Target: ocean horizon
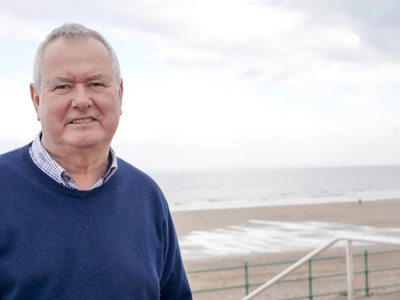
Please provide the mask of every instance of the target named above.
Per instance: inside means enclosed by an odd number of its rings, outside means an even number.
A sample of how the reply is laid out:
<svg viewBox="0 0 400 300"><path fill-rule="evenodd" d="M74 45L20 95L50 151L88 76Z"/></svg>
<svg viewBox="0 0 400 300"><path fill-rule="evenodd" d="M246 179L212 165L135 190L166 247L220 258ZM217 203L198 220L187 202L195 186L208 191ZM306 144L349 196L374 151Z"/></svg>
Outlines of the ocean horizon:
<svg viewBox="0 0 400 300"><path fill-rule="evenodd" d="M266 206L277 206L350 202L385 200L400 198L400 187L399 183L400 173L400 166L367 166L363 167L343 167L267 169L221 170L162 171L148 173L159 184L165 195L172 211L216 209Z"/></svg>

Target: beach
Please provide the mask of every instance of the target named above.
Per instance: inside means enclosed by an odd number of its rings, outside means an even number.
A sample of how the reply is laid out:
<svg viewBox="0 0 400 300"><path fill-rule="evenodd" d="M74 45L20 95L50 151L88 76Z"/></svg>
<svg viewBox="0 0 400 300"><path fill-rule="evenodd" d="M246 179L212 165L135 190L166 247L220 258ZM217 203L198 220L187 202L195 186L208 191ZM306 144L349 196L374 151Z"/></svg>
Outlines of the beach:
<svg viewBox="0 0 400 300"><path fill-rule="evenodd" d="M272 206L226 209L182 211L172 212L179 240L183 242L185 269L189 271L237 266L241 266L246 262L250 264L255 264L294 260L298 260L314 249L313 245L322 245L328 237L317 233L321 224L325 227L329 224L333 224L330 231L323 231L333 235L336 231L342 234L348 231L355 235L360 231L364 235L370 233L374 235L386 235L394 237L400 236L397 231L400 227L400 200L383 200L379 201L360 202L286 206ZM282 239L285 234L297 233L296 227L303 228L307 223L307 240L302 236L298 237L298 241L305 240L307 245L300 245L293 239L293 248L291 244L291 235L287 240L283 248L277 248L273 251L268 251L269 246L261 245L261 249L253 248L245 253L232 251L226 256L217 251L215 256L209 253L203 257L191 257L186 248L191 249L185 242L189 236L202 233L212 235L229 228L242 235L240 229L247 226L251 226L250 233L259 230L262 224L261 230L267 234L272 224L291 224L291 228L282 234ZM189 279L193 290L245 284L243 280L243 269L195 274L189 274ZM266 298L260 297L260 299L274 299L283 298L299 294L307 295L308 282L299 282L286 287L275 287ZM216 292L196 293L193 299L239 299L244 296L244 288ZM265 268L257 268L248 275L253 282L262 282L271 278L289 266L289 264ZM318 263L313 268L313 272L327 273L345 272L345 259L337 261ZM330 280L329 283L315 284L314 293L323 293L330 289L334 291L346 289L345 285L346 277ZM389 254L383 259L378 255L370 258L370 264L381 267L382 263L388 266L400 266L400 254ZM379 245L355 245L354 252L389 250L400 248L395 246ZM345 253L345 249L339 245L328 250L318 256L341 255ZM385 283L398 281L399 271L384 274ZM307 276L307 265L297 271L296 276ZM355 259L355 270L363 268L363 261ZM374 279L372 286L380 285L381 276ZM362 277L356 280L358 285L363 286ZM274 249L274 242L270 242L270 247ZM279 242L279 238L275 237L273 241ZM314 228L316 233L313 237Z"/></svg>

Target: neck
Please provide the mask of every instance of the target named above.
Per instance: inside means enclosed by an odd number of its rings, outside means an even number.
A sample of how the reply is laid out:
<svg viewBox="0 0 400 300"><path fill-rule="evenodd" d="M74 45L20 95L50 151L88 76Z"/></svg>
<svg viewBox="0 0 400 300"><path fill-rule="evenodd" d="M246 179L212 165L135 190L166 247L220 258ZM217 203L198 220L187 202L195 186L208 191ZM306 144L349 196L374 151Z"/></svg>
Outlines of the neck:
<svg viewBox="0 0 400 300"><path fill-rule="evenodd" d="M106 172L108 164L109 150L109 146L105 148L95 150L91 149L72 149L73 151L63 151L63 153L57 153L50 151L45 147L51 157L74 179L75 183L79 190L89 190Z"/></svg>

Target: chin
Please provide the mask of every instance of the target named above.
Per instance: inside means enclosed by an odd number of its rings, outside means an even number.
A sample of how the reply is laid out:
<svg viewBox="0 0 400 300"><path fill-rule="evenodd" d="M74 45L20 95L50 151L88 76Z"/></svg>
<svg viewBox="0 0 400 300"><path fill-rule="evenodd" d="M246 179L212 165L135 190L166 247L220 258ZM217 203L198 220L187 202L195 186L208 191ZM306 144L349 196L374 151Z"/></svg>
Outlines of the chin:
<svg viewBox="0 0 400 300"><path fill-rule="evenodd" d="M90 135L90 136L81 137L73 139L68 140L66 143L72 147L79 148L79 149L92 148L103 145L107 145L107 141L103 139L99 139L98 136L94 135Z"/></svg>

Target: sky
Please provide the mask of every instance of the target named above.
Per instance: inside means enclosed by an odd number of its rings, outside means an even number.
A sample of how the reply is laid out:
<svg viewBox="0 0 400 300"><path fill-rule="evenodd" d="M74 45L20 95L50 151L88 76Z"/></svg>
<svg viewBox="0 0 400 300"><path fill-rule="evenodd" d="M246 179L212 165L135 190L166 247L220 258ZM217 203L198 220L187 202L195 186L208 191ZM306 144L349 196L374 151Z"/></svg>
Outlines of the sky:
<svg viewBox="0 0 400 300"><path fill-rule="evenodd" d="M400 37L400 1L318 0L206 0L198 1L176 0L123 0L105 1L69 0L49 1L0 0L0 81L1 97L0 122L0 153L27 144L41 131L29 94L34 54L39 44L51 30L67 22L77 22L98 31L106 37L118 55L124 80L123 114L112 144L118 155L143 170L215 169L395 165L400 165Z"/></svg>

